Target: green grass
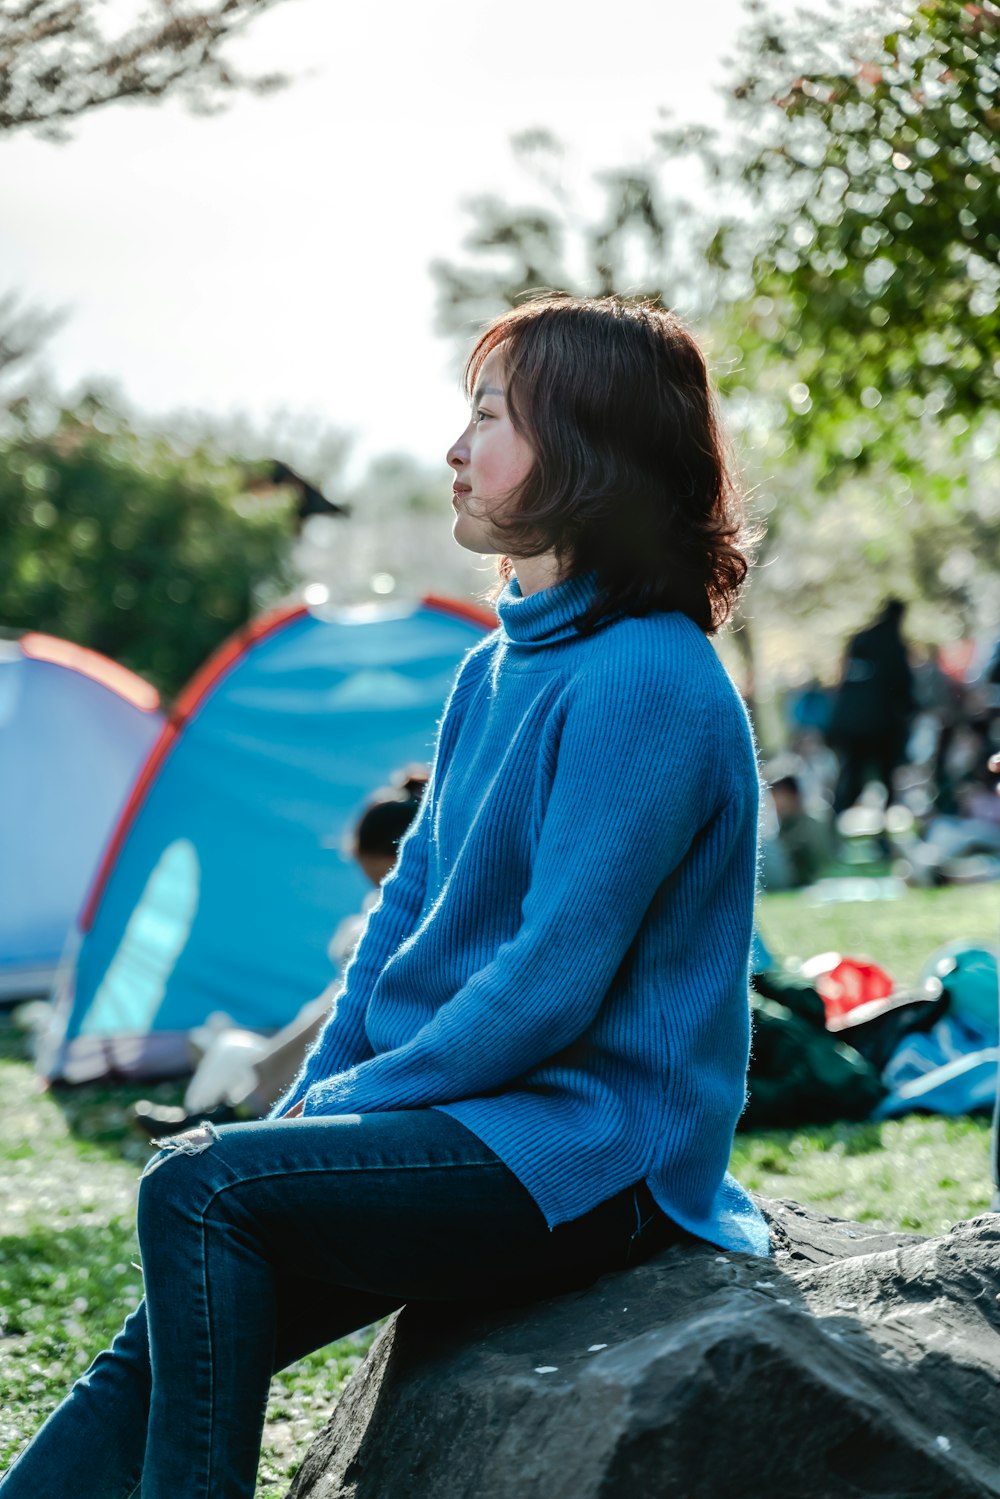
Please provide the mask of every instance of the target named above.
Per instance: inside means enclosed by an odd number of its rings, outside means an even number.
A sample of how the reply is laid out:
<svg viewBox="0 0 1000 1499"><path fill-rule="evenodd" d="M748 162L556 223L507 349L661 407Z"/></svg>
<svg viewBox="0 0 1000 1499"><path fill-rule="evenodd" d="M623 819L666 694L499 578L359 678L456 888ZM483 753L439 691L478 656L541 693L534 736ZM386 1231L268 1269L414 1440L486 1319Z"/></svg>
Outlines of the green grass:
<svg viewBox="0 0 1000 1499"><path fill-rule="evenodd" d="M151 1150L129 1132L125 1108L134 1098L151 1090L86 1088L56 1094L40 1094L18 1038L8 1029L0 1034L0 1385L0 1472L101 1348L106 1347L142 1295L134 1217L137 1181ZM365 1353L371 1335L361 1334L324 1348L278 1376L272 1385L259 1477L260 1499L279 1499L312 1440L328 1419L333 1399ZM162 1086L152 1092L163 1101L175 1101L180 1089Z"/></svg>
<svg viewBox="0 0 1000 1499"><path fill-rule="evenodd" d="M762 934L774 952L783 959L803 958L832 948L853 956L870 956L883 965L900 984L914 983L926 959L946 942L966 938L997 941L1000 930L1000 884L985 884L927 890L907 890L902 899L813 906L802 893L765 896L760 904L759 919Z"/></svg>
<svg viewBox="0 0 1000 1499"><path fill-rule="evenodd" d="M0 1380L5 1396L0 1416L0 1466L5 1465L98 1350L107 1344L142 1293L133 1219L137 1179L150 1151L129 1133L125 1108L140 1090L85 1088L59 1094L39 1093L20 1038L7 1027L0 1032ZM752 1190L808 1203L832 1215L933 1234L986 1208L991 1194L988 1121L982 1118L954 1120L915 1116L901 1120L740 1135L733 1152L733 1171ZM933 949L956 937L995 938L1000 922L1000 887L909 891L902 900L817 907L794 895L765 897L759 915L764 936L775 953L801 958L830 948L878 959L901 982L910 984ZM329 1412L332 1401L368 1345L364 1335L317 1352L273 1381L260 1474L259 1499L277 1499ZM180 1090L162 1086L155 1094L172 1101Z"/></svg>
<svg viewBox="0 0 1000 1499"><path fill-rule="evenodd" d="M917 1115L881 1123L842 1124L791 1131L763 1131L737 1136L731 1164L734 1174L750 1189L772 1197L794 1198L832 1215L934 1235L988 1207L992 1195L988 1119L981 1116L953 1120ZM907 892L901 899L816 906L797 893L764 897L759 911L760 930L773 951L790 960L829 950L877 959L901 985L915 983L928 957L945 943L964 938L996 941L1000 922L1000 888L997 884Z"/></svg>
<svg viewBox="0 0 1000 1499"><path fill-rule="evenodd" d="M982 1117L954 1119L914 1115L898 1120L817 1127L795 1131L765 1131L737 1136L731 1170L745 1186L768 1197L797 1199L833 1216L932 1235L947 1231L954 1224L988 1209L992 1193L989 1156L989 1120Z"/></svg>

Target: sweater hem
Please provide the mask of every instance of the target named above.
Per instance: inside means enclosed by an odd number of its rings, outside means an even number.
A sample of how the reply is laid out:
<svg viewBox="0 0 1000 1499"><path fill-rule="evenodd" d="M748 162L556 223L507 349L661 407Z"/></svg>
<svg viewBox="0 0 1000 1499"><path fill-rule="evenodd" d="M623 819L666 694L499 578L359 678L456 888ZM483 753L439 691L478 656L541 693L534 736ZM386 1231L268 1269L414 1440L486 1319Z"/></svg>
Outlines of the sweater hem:
<svg viewBox="0 0 1000 1499"><path fill-rule="evenodd" d="M626 1170L604 1178L588 1169L580 1174L594 1189L585 1193L560 1194L537 1176L502 1126L491 1130L486 1100L467 1100L431 1106L457 1120L491 1150L529 1193L540 1210L550 1231L587 1213L621 1190L644 1180L658 1206L677 1226L721 1249L763 1257L771 1255L767 1223L747 1192L727 1171L720 1183L707 1213L689 1212L668 1193L654 1171L646 1172L639 1166L633 1175Z"/></svg>

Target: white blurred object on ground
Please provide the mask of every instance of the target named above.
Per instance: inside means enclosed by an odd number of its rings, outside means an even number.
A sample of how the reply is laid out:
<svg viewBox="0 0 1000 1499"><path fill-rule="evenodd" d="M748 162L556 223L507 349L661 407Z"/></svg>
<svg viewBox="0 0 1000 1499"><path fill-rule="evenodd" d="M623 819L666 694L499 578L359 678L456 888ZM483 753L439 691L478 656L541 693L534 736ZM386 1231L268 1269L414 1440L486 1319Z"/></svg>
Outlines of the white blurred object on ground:
<svg viewBox="0 0 1000 1499"><path fill-rule="evenodd" d="M184 1095L184 1106L189 1114L212 1108L221 1103L236 1103L254 1088L256 1080L255 1063L268 1048L267 1039L253 1032L237 1029L228 1029L214 1037L201 1059Z"/></svg>

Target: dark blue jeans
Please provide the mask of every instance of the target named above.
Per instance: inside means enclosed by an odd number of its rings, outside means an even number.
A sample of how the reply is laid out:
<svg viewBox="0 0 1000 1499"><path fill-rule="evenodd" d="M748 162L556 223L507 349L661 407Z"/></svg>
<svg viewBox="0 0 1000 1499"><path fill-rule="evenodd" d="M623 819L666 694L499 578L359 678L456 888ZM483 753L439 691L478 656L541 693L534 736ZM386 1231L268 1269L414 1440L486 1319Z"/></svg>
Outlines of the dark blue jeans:
<svg viewBox="0 0 1000 1499"><path fill-rule="evenodd" d="M147 1298L72 1390L0 1483L1 1499L159 1499L252 1499L271 1374L311 1351L374 1321L406 1302L530 1298L584 1285L604 1271L636 1263L681 1234L639 1185L550 1233L534 1200L491 1151L448 1115L422 1110L358 1116L276 1120L191 1131L160 1151L147 1168L140 1189L137 1220Z"/></svg>

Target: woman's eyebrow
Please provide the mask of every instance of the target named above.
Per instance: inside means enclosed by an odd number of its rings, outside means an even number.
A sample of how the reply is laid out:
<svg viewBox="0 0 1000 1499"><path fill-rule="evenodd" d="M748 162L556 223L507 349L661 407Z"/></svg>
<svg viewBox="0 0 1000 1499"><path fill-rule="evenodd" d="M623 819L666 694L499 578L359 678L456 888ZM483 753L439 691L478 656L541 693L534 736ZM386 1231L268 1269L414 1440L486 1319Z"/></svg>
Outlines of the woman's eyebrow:
<svg viewBox="0 0 1000 1499"><path fill-rule="evenodd" d="M503 390L497 387L489 386L481 386L474 392L473 399L473 404L478 403L483 397L491 395L498 396L503 400L504 394Z"/></svg>

